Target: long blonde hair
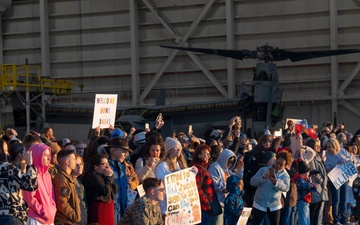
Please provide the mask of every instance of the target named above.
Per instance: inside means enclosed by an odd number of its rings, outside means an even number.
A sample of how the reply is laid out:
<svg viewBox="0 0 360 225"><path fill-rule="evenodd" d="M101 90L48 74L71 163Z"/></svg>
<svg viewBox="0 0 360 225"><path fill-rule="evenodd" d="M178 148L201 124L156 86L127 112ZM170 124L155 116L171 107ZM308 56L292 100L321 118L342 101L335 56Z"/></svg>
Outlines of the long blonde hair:
<svg viewBox="0 0 360 225"><path fill-rule="evenodd" d="M339 143L337 139L333 138L331 138L326 142L327 150L328 152L334 155L336 155L340 152L340 148L341 148Z"/></svg>
<svg viewBox="0 0 360 225"><path fill-rule="evenodd" d="M162 162L164 162L165 161L169 166L170 171L174 172L178 171L178 169L176 165L176 163L172 163L170 157L170 152L171 152L173 148L169 149L171 150L168 150L165 156L161 161L161 162L157 164L157 166ZM183 169L187 168L187 164L185 159L182 153L182 151L180 155L177 159L176 159L179 164L180 168Z"/></svg>

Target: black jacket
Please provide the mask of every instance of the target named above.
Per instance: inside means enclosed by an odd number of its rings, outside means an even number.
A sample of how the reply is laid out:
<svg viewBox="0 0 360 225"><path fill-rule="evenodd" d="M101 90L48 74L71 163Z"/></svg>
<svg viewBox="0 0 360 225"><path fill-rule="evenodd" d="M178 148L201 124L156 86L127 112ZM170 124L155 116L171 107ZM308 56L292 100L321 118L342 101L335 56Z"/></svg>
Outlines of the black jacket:
<svg viewBox="0 0 360 225"><path fill-rule="evenodd" d="M92 170L85 175L83 183L85 188L86 198L89 205L95 201L110 202L110 198L113 199L114 194L118 193L117 192L117 186L114 181L114 177L107 177L100 174L93 170Z"/></svg>

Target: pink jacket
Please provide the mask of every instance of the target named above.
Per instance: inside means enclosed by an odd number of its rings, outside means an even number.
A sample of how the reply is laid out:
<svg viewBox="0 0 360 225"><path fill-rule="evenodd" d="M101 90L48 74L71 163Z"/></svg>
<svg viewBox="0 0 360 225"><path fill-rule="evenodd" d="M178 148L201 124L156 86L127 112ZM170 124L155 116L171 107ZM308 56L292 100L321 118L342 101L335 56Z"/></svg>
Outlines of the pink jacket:
<svg viewBox="0 0 360 225"><path fill-rule="evenodd" d="M48 171L49 166L44 166L42 158L46 151L51 155L51 148L44 144L36 144L31 146L29 150L32 151L33 165L37 168L38 172L38 190L31 192L23 191L23 196L29 207L28 216L35 219L43 224L47 224L54 223L55 213L56 215L56 209L54 188L52 182L51 177Z"/></svg>

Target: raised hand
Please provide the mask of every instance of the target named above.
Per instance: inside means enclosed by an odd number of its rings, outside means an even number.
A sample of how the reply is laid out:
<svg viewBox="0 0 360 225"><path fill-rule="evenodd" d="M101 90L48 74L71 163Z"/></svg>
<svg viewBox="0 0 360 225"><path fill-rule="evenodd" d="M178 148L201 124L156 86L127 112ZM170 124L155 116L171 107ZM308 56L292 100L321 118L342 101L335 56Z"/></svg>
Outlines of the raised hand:
<svg viewBox="0 0 360 225"><path fill-rule="evenodd" d="M31 151L24 151L23 156L24 160L25 160L27 165L31 165L33 164L32 153Z"/></svg>

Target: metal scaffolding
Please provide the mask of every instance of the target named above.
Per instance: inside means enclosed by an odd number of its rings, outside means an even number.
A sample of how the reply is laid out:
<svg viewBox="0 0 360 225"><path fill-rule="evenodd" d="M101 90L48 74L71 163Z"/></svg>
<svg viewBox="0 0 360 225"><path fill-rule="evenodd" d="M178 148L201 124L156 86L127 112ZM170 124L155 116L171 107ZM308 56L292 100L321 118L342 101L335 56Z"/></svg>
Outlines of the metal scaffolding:
<svg viewBox="0 0 360 225"><path fill-rule="evenodd" d="M50 79L50 78L41 76L41 70L39 66L10 64L1 64L2 73L0 76L0 88L1 94L6 94L8 95L14 92L22 103L26 110L26 118L27 132L30 132L30 124L33 123L44 125L46 116L45 113L45 106L55 95L68 95L72 94L72 88L73 82L69 80ZM30 111L31 111L37 114L37 121L30 121ZM25 93L25 99L22 93Z"/></svg>

